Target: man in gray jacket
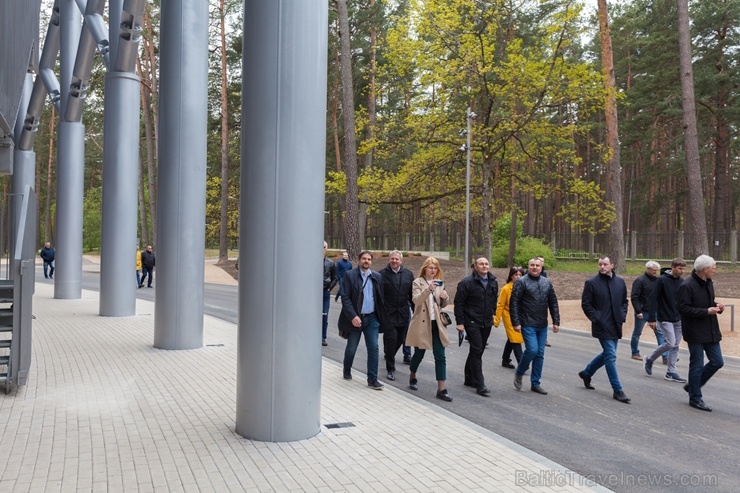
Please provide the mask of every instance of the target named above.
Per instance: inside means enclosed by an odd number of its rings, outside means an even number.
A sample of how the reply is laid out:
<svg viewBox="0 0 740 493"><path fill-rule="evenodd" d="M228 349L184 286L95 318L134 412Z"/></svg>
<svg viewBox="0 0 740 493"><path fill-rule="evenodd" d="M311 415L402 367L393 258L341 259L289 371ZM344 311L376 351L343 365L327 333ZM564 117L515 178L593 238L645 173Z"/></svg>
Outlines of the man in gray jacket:
<svg viewBox="0 0 740 493"><path fill-rule="evenodd" d="M531 384L531 391L544 395L548 393L540 386L540 380L544 363L544 354L547 341L548 317L548 308L552 318L554 334L559 331L560 320L558 304L554 289L550 281L541 275L542 269L542 262L536 258L530 260L528 264L528 272L514 284L510 304L510 313L514 330L521 332L525 343L525 350L515 371L514 385L517 390L521 390L522 384L522 377L532 363Z"/></svg>

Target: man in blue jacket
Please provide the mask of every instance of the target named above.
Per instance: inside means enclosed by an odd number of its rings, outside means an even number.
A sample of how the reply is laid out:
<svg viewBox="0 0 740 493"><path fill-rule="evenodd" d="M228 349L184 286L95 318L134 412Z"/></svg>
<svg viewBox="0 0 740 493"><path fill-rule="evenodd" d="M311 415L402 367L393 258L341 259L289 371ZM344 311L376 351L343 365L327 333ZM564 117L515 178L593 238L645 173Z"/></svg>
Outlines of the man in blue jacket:
<svg viewBox="0 0 740 493"><path fill-rule="evenodd" d="M586 367L578 374L587 389L595 389L591 384L591 379L599 368L605 366L608 377L613 390L613 399L629 404L630 400L625 394L619 380L616 363L617 344L622 335L622 326L626 319L628 307L627 292L625 282L613 272L614 265L610 257L606 256L600 258L598 262L599 273L586 281L582 295L582 310L592 324L592 336L598 339L603 351L591 360Z"/></svg>
<svg viewBox="0 0 740 493"><path fill-rule="evenodd" d="M40 257L42 258L43 262L44 277L48 279L53 279L54 270L55 250L51 246L50 242L46 242L44 246L40 252Z"/></svg>
<svg viewBox="0 0 740 493"><path fill-rule="evenodd" d="M340 287L337 291L335 298L335 302L339 300L341 292L341 286L343 278L345 273L353 268L352 264L348 258L348 254L345 250L342 257L336 264L336 273L337 277Z"/></svg>

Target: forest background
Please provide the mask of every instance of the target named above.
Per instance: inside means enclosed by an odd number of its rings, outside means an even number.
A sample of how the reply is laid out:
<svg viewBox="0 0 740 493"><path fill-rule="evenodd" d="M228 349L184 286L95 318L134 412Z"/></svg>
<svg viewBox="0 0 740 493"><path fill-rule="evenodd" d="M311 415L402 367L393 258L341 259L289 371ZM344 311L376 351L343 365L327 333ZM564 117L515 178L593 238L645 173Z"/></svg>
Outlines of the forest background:
<svg viewBox="0 0 740 493"><path fill-rule="evenodd" d="M678 28L678 0L639 0L609 4L609 23L616 87L611 91L606 84L596 5L566 0L329 0L325 235L331 246L356 252L361 247L403 248L407 237L413 247L434 245L436 250L456 251L465 228L466 164L470 161L470 250L491 255L497 246L508 249L514 234L519 249L540 248L558 235L559 256L584 250L584 235L604 235L617 223L623 236L637 231L646 245L671 244L665 257L675 255L676 232L688 229L689 190L701 190L708 252L686 251L719 255L735 232L740 203L738 176L738 76L740 0L691 1L689 5L700 175L690 180L686 164ZM206 243L225 259L227 248L238 248L239 156L241 93L242 1L210 0L210 44ZM139 167L139 234L142 244L156 244L158 38L159 0L147 2L137 70L141 79L141 147ZM84 226L84 249L99 249L101 224L104 66L96 57L83 119L86 128ZM36 141L39 242L54 241L56 116L47 103ZM619 126L617 153L607 145L608 98L616 100ZM620 184L618 197L606 194L616 179ZM4 193L9 192L10 180L2 178ZM616 175L608 170L617 154Z"/></svg>

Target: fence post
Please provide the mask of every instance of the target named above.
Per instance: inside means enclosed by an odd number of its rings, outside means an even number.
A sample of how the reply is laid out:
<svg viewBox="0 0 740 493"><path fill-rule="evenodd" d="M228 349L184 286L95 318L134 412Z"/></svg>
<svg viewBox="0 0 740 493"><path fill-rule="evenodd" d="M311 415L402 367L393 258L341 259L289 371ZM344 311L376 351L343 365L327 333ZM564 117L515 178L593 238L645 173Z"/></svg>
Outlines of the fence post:
<svg viewBox="0 0 740 493"><path fill-rule="evenodd" d="M429 233L429 246L430 256L434 250L434 233L432 228L430 228Z"/></svg>
<svg viewBox="0 0 740 493"><path fill-rule="evenodd" d="M456 235L456 242L455 251L456 256L459 256L460 254L460 236L461 238L460 232L457 232Z"/></svg>
<svg viewBox="0 0 740 493"><path fill-rule="evenodd" d="M410 251L410 233L406 233L405 245L405 249L407 252Z"/></svg>
<svg viewBox="0 0 740 493"><path fill-rule="evenodd" d="M637 236L636 238L637 232L635 231L631 231L630 234L630 242L631 254L632 260L637 260Z"/></svg>
<svg viewBox="0 0 740 493"><path fill-rule="evenodd" d="M737 231L732 229L730 237L730 259L732 266L736 265L737 261Z"/></svg>
<svg viewBox="0 0 740 493"><path fill-rule="evenodd" d="M680 258L684 258L685 244L685 233L682 229L677 233L679 234L678 239L678 257Z"/></svg>
<svg viewBox="0 0 740 493"><path fill-rule="evenodd" d="M589 234L589 260L592 260L594 257L595 241L595 237L592 233L590 236Z"/></svg>
<svg viewBox="0 0 740 493"><path fill-rule="evenodd" d="M551 248L553 255L556 255L557 248L556 245L556 241L555 230L551 231Z"/></svg>
<svg viewBox="0 0 740 493"><path fill-rule="evenodd" d="M383 235L383 249L384 251L388 251L388 235L387 233Z"/></svg>

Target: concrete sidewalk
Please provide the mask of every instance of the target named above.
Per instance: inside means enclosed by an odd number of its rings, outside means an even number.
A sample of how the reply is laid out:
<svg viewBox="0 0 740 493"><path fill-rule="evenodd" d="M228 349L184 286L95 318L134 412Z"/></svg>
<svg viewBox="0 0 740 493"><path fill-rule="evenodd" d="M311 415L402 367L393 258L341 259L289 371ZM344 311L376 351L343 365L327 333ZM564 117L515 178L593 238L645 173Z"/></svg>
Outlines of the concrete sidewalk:
<svg viewBox="0 0 740 493"><path fill-rule="evenodd" d="M316 437L298 442L270 443L249 441L234 433L236 366L236 326L206 315L203 349L186 351L163 351L152 348L154 303L137 299L137 316L121 318L99 317L97 292L84 291L82 300L53 300L53 285L38 283L34 300L34 350L29 385L0 396L0 441L6 453L0 454L0 492L47 491L374 491L572 492L606 490L569 470L445 410L454 403L435 406L390 387L381 392L368 389L358 371L353 382L342 380L340 367L327 359L323 360L321 431ZM332 423L353 423L349 428L326 428Z"/></svg>

